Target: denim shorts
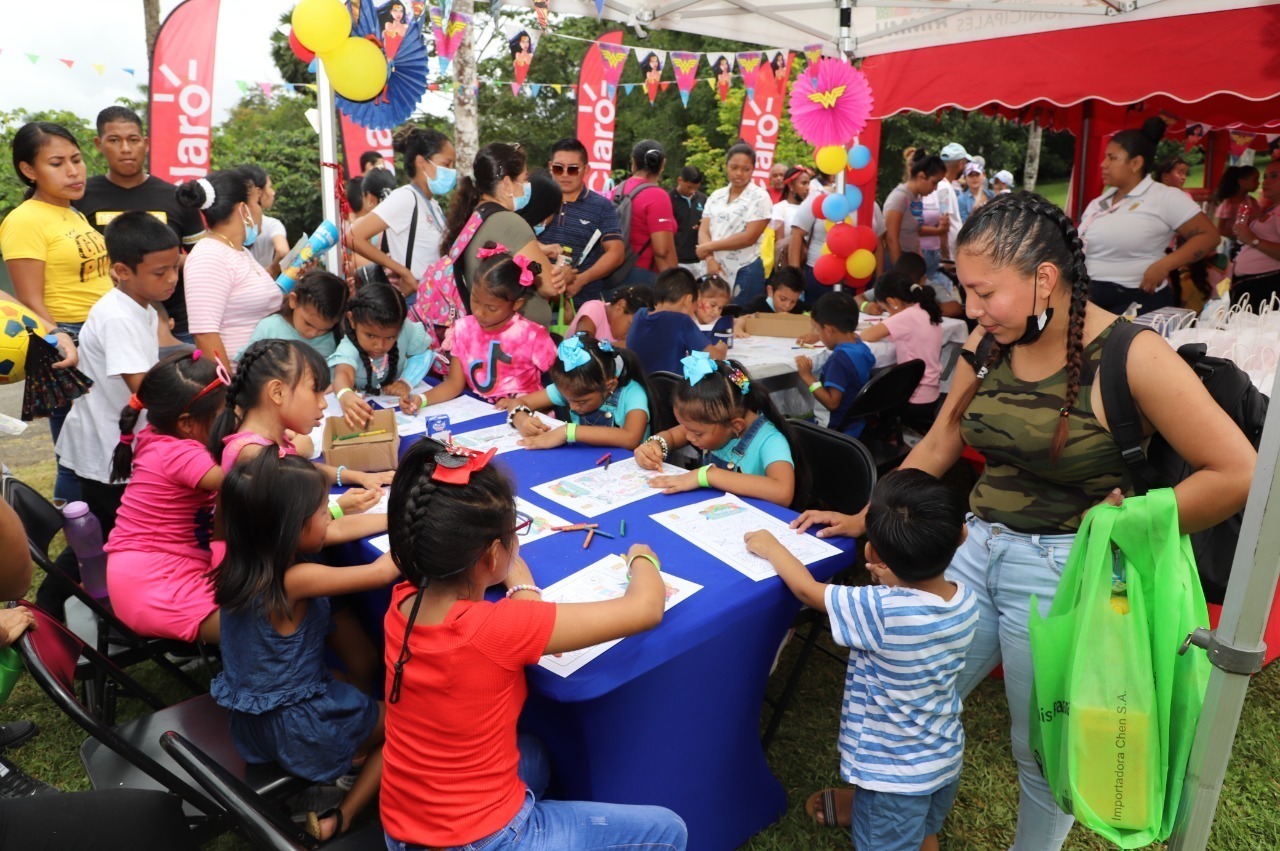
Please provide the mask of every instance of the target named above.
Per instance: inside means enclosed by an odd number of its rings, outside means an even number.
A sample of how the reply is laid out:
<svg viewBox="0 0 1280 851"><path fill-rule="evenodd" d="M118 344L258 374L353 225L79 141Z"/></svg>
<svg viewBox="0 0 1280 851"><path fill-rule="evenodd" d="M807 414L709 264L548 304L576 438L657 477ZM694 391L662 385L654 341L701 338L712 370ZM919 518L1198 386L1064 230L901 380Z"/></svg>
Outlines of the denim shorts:
<svg viewBox="0 0 1280 851"><path fill-rule="evenodd" d="M851 832L855 849L881 851L918 851L925 837L938 833L955 800L959 784L959 778L929 794L919 795L879 792L858 787L854 796Z"/></svg>

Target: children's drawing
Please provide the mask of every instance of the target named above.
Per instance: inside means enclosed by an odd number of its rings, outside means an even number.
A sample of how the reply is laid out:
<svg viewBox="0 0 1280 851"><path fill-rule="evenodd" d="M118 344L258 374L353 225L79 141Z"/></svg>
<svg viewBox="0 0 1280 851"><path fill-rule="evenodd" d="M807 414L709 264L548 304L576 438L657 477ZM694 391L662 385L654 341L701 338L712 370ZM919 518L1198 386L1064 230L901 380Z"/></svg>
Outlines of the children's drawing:
<svg viewBox="0 0 1280 851"><path fill-rule="evenodd" d="M457 445L484 451L493 448L500 454L511 451L525 449L518 443L524 437L517 431L504 423L460 434L453 434L453 442ZM553 429L561 427L564 423L540 412L536 414L542 423Z"/></svg>
<svg viewBox="0 0 1280 851"><path fill-rule="evenodd" d="M536 486L533 492L588 517L594 517L614 509L660 493L661 489L650 487L649 480L656 476L681 474L686 471L665 463L660 470L651 471L640 468L632 457L611 464L606 468L601 466Z"/></svg>
<svg viewBox="0 0 1280 851"><path fill-rule="evenodd" d="M570 525L569 521L559 517L517 496L516 501L516 511L530 517L532 521L528 533L520 536L519 540L520 546L525 546L550 535L555 534L553 527Z"/></svg>

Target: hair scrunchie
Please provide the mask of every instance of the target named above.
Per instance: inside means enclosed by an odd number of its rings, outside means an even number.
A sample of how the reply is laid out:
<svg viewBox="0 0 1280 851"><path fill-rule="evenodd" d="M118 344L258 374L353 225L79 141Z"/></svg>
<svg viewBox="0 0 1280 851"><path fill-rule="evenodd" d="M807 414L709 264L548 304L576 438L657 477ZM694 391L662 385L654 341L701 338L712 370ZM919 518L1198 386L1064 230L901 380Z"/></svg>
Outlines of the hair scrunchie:
<svg viewBox="0 0 1280 851"><path fill-rule="evenodd" d="M135 411L140 412L145 409L145 405L135 392L129 398L127 403L128 407Z"/></svg>
<svg viewBox="0 0 1280 851"><path fill-rule="evenodd" d="M211 208L215 202L217 194L211 182L206 178L201 178L197 179L197 183L202 189L205 195L205 199L200 208L201 211Z"/></svg>

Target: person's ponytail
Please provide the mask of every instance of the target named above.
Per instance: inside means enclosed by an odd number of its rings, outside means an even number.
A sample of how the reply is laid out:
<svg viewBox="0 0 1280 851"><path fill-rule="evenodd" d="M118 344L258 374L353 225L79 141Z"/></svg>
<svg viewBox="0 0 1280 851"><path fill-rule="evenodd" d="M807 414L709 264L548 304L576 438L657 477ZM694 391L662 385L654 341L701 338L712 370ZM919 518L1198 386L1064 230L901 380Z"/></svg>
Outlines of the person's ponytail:
<svg viewBox="0 0 1280 851"><path fill-rule="evenodd" d="M482 194L472 175L464 175L459 178L447 216L446 226L440 245L440 252L443 256L448 253L466 225L471 215L479 205Z"/></svg>

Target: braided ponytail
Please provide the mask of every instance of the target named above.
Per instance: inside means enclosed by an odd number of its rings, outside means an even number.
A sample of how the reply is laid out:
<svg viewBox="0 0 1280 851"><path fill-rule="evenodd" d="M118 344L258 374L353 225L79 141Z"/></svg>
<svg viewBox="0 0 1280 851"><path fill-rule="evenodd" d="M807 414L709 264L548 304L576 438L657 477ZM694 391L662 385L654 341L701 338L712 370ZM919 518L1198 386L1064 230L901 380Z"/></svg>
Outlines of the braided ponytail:
<svg viewBox="0 0 1280 851"><path fill-rule="evenodd" d="M1072 286L1067 331L1066 368L1068 383L1050 451L1051 461L1056 462L1065 446L1069 431L1068 418L1078 399L1084 356L1083 332L1088 299L1089 281L1082 242L1073 223L1058 207L1037 194L1021 191L1000 196L976 209L961 229L956 241L957 250L982 255L997 267L1009 267L1030 278L1042 263L1051 263L1059 269L1061 279ZM952 412L951 422L958 422L977 393L988 370L1001 360L1006 347L996 342L983 364L977 366L977 377L962 393Z"/></svg>
<svg viewBox="0 0 1280 851"><path fill-rule="evenodd" d="M257 405L267 384L273 380L279 380L292 389L310 376L314 390L319 392L329 385L329 369L323 357L313 348L305 343L278 339L264 339L251 344L241 354L236 371L226 395L225 407L217 416L210 431L208 447L215 461L221 463L225 438L237 432L248 412Z"/></svg>

